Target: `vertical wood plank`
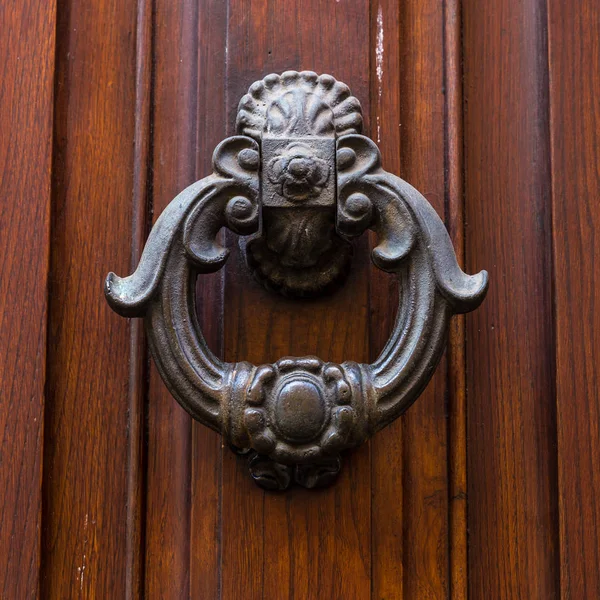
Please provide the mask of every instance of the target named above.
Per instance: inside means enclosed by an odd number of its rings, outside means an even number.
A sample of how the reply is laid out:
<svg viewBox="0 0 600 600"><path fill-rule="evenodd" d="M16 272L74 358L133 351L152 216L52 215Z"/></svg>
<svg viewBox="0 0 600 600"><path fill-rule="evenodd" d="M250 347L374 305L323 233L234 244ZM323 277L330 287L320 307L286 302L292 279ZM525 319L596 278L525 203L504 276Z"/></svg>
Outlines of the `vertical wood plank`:
<svg viewBox="0 0 600 600"><path fill-rule="evenodd" d="M150 368L148 398L148 479L146 537L146 568L145 591L148 598L175 599L188 597L190 592L190 551L192 432L191 419L167 390L154 364ZM198 5L196 0L173 2L169 0L155 0L154 5L154 32L152 197L154 217L158 217L169 202L183 189L194 181L196 173L197 97Z"/></svg>
<svg viewBox="0 0 600 600"><path fill-rule="evenodd" d="M148 597L164 598L195 597L218 598L220 582L220 523L221 439L214 433L192 421L166 390L157 371L152 366L150 377L149 410L149 444L146 555L146 590ZM157 217L179 191L197 179L208 175L212 169L212 151L225 135L224 71L226 4L221 2L190 0L182 3L160 2L155 3L155 44L153 138L153 196L154 212ZM221 354L221 274L199 277L197 289L197 300L199 319L206 340L215 353Z"/></svg>
<svg viewBox="0 0 600 600"><path fill-rule="evenodd" d="M448 439L449 547L449 597L453 600L465 600L468 596L467 550L467 431L465 329L465 315L457 315L451 320L447 353ZM444 4L444 76L445 98L445 170L446 174L445 199L446 224L453 243L459 264L463 265L465 254L464 225L464 175L463 144L462 43L461 0L447 0Z"/></svg>
<svg viewBox="0 0 600 600"><path fill-rule="evenodd" d="M419 399L403 417L403 493L404 590L405 598L446 598L448 588L448 492L447 469L447 426L445 401L447 361L443 357L430 384ZM401 60L400 72L402 177L419 189L440 215L444 216L445 204L445 126L444 121L443 6L435 0L417 1L402 4L400 18Z"/></svg>
<svg viewBox="0 0 600 600"><path fill-rule="evenodd" d="M370 466L369 447L365 447L346 459L344 470L335 486L321 492L294 490L283 495L266 494L256 487L248 476L244 461L226 453L223 469L223 598L370 598ZM365 114L369 114L369 54L363 50L369 47L369 6L366 0L339 3L314 0L282 3L231 0L228 27L228 125L233 123L238 101L252 82L270 72L307 69L331 74L345 82L362 102ZM359 246L351 277L333 297L312 302L293 302L268 293L252 280L236 252L227 267L225 295L225 351L227 360L273 361L285 355L316 354L326 360L368 360L367 305L367 263L365 242Z"/></svg>
<svg viewBox="0 0 600 600"><path fill-rule="evenodd" d="M403 482L403 422L400 418L375 436L371 441L372 473L371 539L372 549L372 598L403 598L404 565L403 506L404 489ZM383 169L396 174L402 173L401 138L402 134L400 69L401 59L400 21L401 5L395 0L371 2L371 70L370 74L372 138L381 150ZM375 361L388 339L394 324L398 303L398 285L396 277L370 265L369 313L370 317L369 330L370 362ZM377 235L370 231L370 250L377 245Z"/></svg>
<svg viewBox="0 0 600 600"><path fill-rule="evenodd" d="M55 108L53 196L46 419L45 424L41 595L51 598L82 597L125 598L127 554L128 429L129 333L127 325L111 312L103 297L102 284L108 270L126 273L130 266L132 219L134 115L135 108L136 4L104 0L86 3L64 0L58 2L56 103Z"/></svg>
<svg viewBox="0 0 600 600"><path fill-rule="evenodd" d="M221 530L222 436L195 422L192 426L192 504L191 509L190 598L218 599L220 595ZM226 137L225 76L225 44L227 25L227 3L222 0L199 0L198 19L198 64L196 178L201 178L212 172L212 151L220 141ZM208 345L217 356L222 356L222 346L223 270L216 273L199 277L197 287L197 310L200 326Z"/></svg>
<svg viewBox="0 0 600 600"><path fill-rule="evenodd" d="M499 0L483 11L479 2L464 0L464 28L466 237L467 265L471 272L485 267L490 273L490 289L484 304L467 319L467 351L469 507L469 583L471 598L506 598L549 599L558 597L558 569L554 379L550 193L546 13L544 0Z"/></svg>
<svg viewBox="0 0 600 600"><path fill-rule="evenodd" d="M4 6L0 11L0 62L4 66L0 85L0 254L2 258L0 272L0 488L0 594L3 598L33 598L39 595L42 466L46 348L47 297L51 183L52 131L56 13L55 2L48 2L41 6L36 1L25 1Z"/></svg>
<svg viewBox="0 0 600 600"><path fill-rule="evenodd" d="M600 398L600 318L597 311L600 301L600 205L600 47L598 37L600 29L600 5L592 0L580 0L568 4L549 0L549 35L553 216L555 276L556 360L557 379L556 386L559 461L560 557L561 599L600 598Z"/></svg>
<svg viewBox="0 0 600 600"><path fill-rule="evenodd" d="M133 319L130 323L130 350L128 460L127 505L126 588L126 600L141 599L144 595L144 565L145 551L143 545L145 525L146 475L146 438L145 434L148 354L142 319ZM135 270L140 260L150 220L150 188L149 184L151 147L152 43L152 0L137 0L136 47L136 83L133 180L132 250L130 272Z"/></svg>
<svg viewBox="0 0 600 600"><path fill-rule="evenodd" d="M378 434L373 441L373 555L373 597L446 598L448 591L448 496L446 395L446 363L443 359L432 381L418 401L397 423ZM382 83L378 81L376 53L373 77L377 86L399 86L399 107L395 112L396 123L382 121L394 116L394 99L377 114L381 126L372 134L388 154L399 148L400 160L383 167L394 170L420 190L443 217L445 210L446 183L445 176L444 20L443 5L438 2L401 2L397 19L399 27L394 31L394 18L384 18L384 5L388 14L392 7L378 2L373 33L384 40L399 37L400 53L398 75L391 70L382 73ZM393 291L377 286L371 293L372 307L390 302L388 294ZM372 312L371 328L380 335L383 331L380 319L382 308ZM381 340L371 339L379 347ZM401 558L402 568L396 567ZM383 17L377 21L381 9Z"/></svg>

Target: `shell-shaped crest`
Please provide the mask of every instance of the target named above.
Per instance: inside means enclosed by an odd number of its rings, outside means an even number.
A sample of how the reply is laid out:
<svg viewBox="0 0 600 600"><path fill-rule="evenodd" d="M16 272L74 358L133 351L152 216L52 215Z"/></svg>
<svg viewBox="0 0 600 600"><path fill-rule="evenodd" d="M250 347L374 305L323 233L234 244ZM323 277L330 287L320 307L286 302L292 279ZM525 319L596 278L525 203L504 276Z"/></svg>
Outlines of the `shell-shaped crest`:
<svg viewBox="0 0 600 600"><path fill-rule="evenodd" d="M337 136L362 133L362 118L360 102L351 94L349 87L328 74L321 75L308 71L299 72L287 71L280 75L271 74L251 85L247 94L243 96L239 104L236 125L238 133L260 140L262 133L280 136Z"/></svg>

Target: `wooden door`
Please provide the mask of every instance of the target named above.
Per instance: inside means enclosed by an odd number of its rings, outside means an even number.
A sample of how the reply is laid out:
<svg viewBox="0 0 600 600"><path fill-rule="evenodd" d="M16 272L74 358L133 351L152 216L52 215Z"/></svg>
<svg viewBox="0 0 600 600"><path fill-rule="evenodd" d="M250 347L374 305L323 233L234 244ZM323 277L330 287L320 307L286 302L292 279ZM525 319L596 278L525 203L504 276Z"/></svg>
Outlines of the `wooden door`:
<svg viewBox="0 0 600 600"><path fill-rule="evenodd" d="M1 598L330 599L600 599L600 386L598 365L600 353L600 4L595 0L171 0L21 0L0 5L0 56L5 69L0 84L0 384L0 594ZM466 271L489 270L491 284L487 299L475 314L454 318L446 354L427 390L408 413L350 456L336 485L321 491L264 492L250 481L243 460L231 453L216 434L192 422L166 390L147 352L140 322L123 320L110 311L101 292L106 272L128 273L137 262L151 223L178 191L209 172L212 148L232 130L238 100L253 81L291 68L330 73L347 84L362 102L367 132L380 146L385 167L420 189L445 221ZM246 272L233 237L225 239L234 253L225 270L198 282L198 312L211 348L228 360L272 361L283 355L315 354L327 360L372 360L383 346L395 315L393 279L372 269L368 259L369 238L359 240L351 276L339 293L318 301L295 303L264 291Z"/></svg>

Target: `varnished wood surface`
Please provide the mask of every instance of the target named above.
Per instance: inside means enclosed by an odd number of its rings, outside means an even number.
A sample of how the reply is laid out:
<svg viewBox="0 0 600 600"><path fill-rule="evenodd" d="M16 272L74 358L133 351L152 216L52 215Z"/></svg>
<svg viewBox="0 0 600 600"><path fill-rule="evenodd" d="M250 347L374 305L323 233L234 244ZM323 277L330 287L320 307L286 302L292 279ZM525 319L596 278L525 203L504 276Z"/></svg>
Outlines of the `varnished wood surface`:
<svg viewBox="0 0 600 600"><path fill-rule="evenodd" d="M558 492L560 516L560 597L567 599L600 597L600 395L600 230L600 5L593 0L579 0L568 4L549 0L550 125L552 172L552 202L556 336L556 388L558 443Z"/></svg>
<svg viewBox="0 0 600 600"><path fill-rule="evenodd" d="M220 582L220 548L221 438L204 427L193 423L166 390L153 365L150 372L148 447L148 483L146 525L146 575L145 596L152 598L218 598ZM218 2L166 2L155 2L152 143L153 150L153 210L156 218L179 190L210 172L213 148L225 137L226 127L223 78L225 48L223 44L225 28L226 4ZM214 352L221 354L221 274L200 277L198 283L198 309L205 338Z"/></svg>
<svg viewBox="0 0 600 600"><path fill-rule="evenodd" d="M50 214L53 85L56 15L54 3L48 2L42 7L34 0L25 0L18 4L6 4L0 10L0 60L3 70L0 80L0 426L0 598L35 598L39 585L44 396L46 361L48 258Z"/></svg>
<svg viewBox="0 0 600 600"><path fill-rule="evenodd" d="M133 149L135 114L135 91L136 5L110 0L87 3L62 0L57 5L58 13L54 124L51 257L49 297L48 364L45 413L41 596L53 598L83 597L124 598L127 573L127 514L129 434L128 401L130 382L130 333L127 321L117 321L103 298L102 283L108 269L125 272L130 268L133 220Z"/></svg>
<svg viewBox="0 0 600 600"><path fill-rule="evenodd" d="M597 322L599 194L598 130L600 71L600 11L594 0L495 0L484 9L475 0L285 0L157 0L30 3L0 7L0 56L6 59L0 107L0 219L3 254L0 323L1 382L0 429L0 591L0 597L275 599L591 599L599 597L599 400L596 362L600 349ZM384 167L418 187L446 221L460 260L472 272L486 267L492 276L489 296L477 313L453 320L448 351L428 389L408 413L364 447L347 455L340 479L330 490L265 493L251 483L244 460L233 455L216 434L192 422L167 392L146 351L141 323L125 321L107 309L101 283L109 269L125 275L136 264L150 225L179 190L209 172L213 147L232 131L238 99L255 79L289 68L328 72L348 83L364 108L366 131L381 147ZM283 355L315 353L326 360L374 360L388 336L398 303L395 281L369 266L367 237L357 244L353 273L343 289L330 298L309 302L286 301L264 291L251 279L239 256L235 236L227 234L232 257L223 273L198 278L197 311L210 347L228 360L272 361Z"/></svg>
<svg viewBox="0 0 600 600"><path fill-rule="evenodd" d="M131 320L130 325L130 336L128 408L129 416L128 442L126 571L125 592L127 600L142 598L144 591L144 558L146 487L146 462L147 454L145 430L148 369L148 353L142 320ZM133 169L131 271L136 268L141 256L148 230L151 204L150 163L152 149L150 131L151 126L152 76L152 9L151 0L138 0L136 20L136 51L135 110Z"/></svg>
<svg viewBox="0 0 600 600"><path fill-rule="evenodd" d="M148 403L148 456L146 514L146 572L144 593L149 598L185 598L190 596L190 538L191 516L192 432L191 418L179 406L164 385L153 363L150 368ZM152 204L154 221L176 194L196 180L196 147L197 7L194 1L173 2L166 0L153 3L153 44L152 185Z"/></svg>
<svg viewBox="0 0 600 600"><path fill-rule="evenodd" d="M192 426L192 478L191 482L192 504L190 540L190 598L219 598L221 586L222 548L221 544L222 466L222 437L195 422ZM223 43L227 30L227 3L217 0L201 0L198 10L198 60L196 144L196 170L198 179L209 172L212 167L211 151L227 134L228 127L225 100L226 49ZM223 357L223 293L224 273L221 271L213 274L200 276L197 283L197 305L200 324L209 347L219 356Z"/></svg>
<svg viewBox="0 0 600 600"><path fill-rule="evenodd" d="M383 598L396 595L402 598L405 578L410 577L405 568L406 539L404 532L405 505L403 439L403 421L396 421L371 441L371 483L372 491L371 510L372 598ZM384 169L399 174L402 170L402 158L400 144L402 133L401 92L404 88L399 77L389 75L400 73L401 60L400 47L400 5L394 0L371 4L371 64L376 68L370 72L371 98L371 133L380 148ZM385 345L394 324L398 303L398 288L395 278L371 266L369 270L369 360L374 362ZM370 231L370 250L377 244L376 235Z"/></svg>
<svg viewBox="0 0 600 600"><path fill-rule="evenodd" d="M470 598L548 600L559 597L558 513L553 331L551 199L546 20L544 4L538 0L497 0L485 11L477 1L464 0L464 114L466 251L468 269L473 272L485 267L490 272L490 288L483 306L467 318L468 492L469 584Z"/></svg>
<svg viewBox="0 0 600 600"><path fill-rule="evenodd" d="M449 561L448 590L450 599L462 599L468 597L467 474L467 441L466 437L467 417L466 390L465 318L457 314L451 321L448 343L447 356L448 476L449 513L448 518L449 545L448 549ZM464 265L465 258L463 116L463 97L461 0L446 0L444 14L444 78L445 100L445 220L460 265Z"/></svg>
<svg viewBox="0 0 600 600"><path fill-rule="evenodd" d="M402 418L402 446L404 514L403 519L404 551L404 576L403 598L445 599L448 593L448 529L447 428L445 398L447 362L443 357L429 385L419 399ZM435 0L401 4L400 19L401 58L400 67L400 132L401 176L419 189L440 215L444 219L445 201L444 47L444 12ZM389 467L383 463L379 466L384 473ZM393 491L386 502L392 502ZM387 593L393 597L393 589Z"/></svg>

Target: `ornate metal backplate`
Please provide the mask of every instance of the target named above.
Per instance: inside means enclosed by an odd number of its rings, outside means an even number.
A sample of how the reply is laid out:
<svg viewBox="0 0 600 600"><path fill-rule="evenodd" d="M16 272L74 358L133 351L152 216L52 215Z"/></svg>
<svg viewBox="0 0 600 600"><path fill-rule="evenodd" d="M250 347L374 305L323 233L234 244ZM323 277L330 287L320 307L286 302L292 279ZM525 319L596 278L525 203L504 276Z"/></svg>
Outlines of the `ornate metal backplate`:
<svg viewBox="0 0 600 600"><path fill-rule="evenodd" d="M168 205L152 229L137 270L125 279L109 273L104 288L110 307L123 316L144 317L152 356L170 392L192 417L222 434L231 446L249 455L250 474L266 489L286 489L293 480L308 488L332 483L340 469L340 451L358 445L402 414L416 399L430 379L444 349L449 317L476 308L485 296L488 280L485 270L471 277L461 271L444 225L426 199L408 183L382 169L377 145L360 134L362 123L360 105L346 86L327 74L287 72L254 83L239 104L236 136L226 139L214 149L213 173L184 190ZM222 362L207 347L196 318L194 296L197 275L221 269L229 252L217 242L217 234L223 226L247 238L243 245L250 268L264 285L283 294L303 297L319 295L343 283L353 254L349 240L372 228L379 239L371 257L378 268L398 275L399 307L394 330L379 358L372 364L326 363L316 357L283 358L270 365Z"/></svg>

